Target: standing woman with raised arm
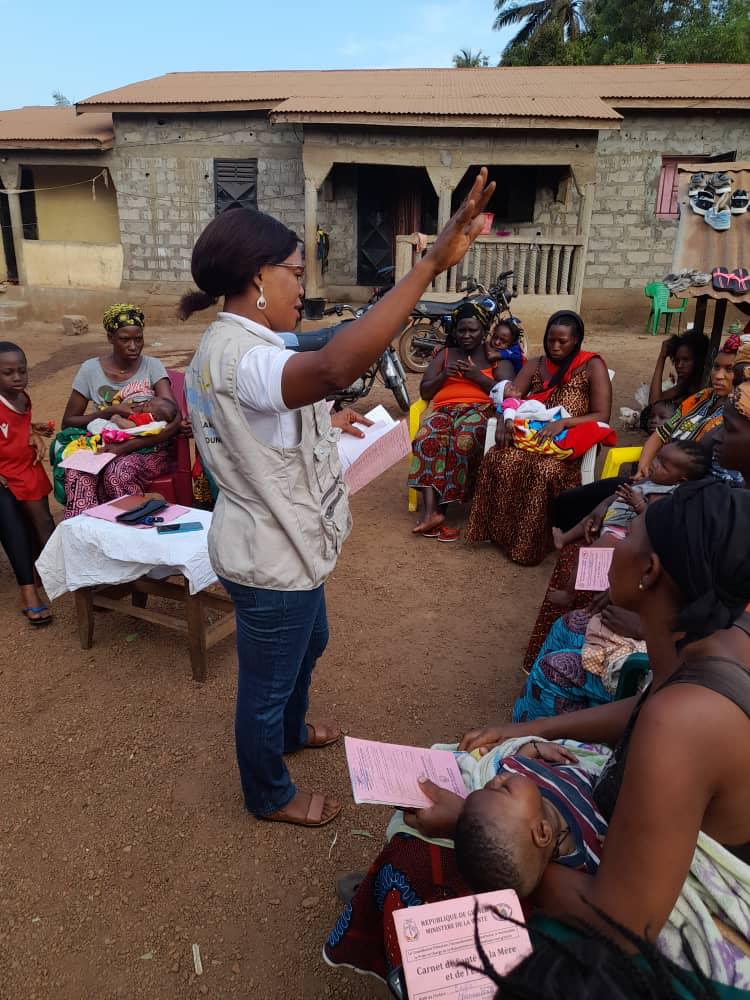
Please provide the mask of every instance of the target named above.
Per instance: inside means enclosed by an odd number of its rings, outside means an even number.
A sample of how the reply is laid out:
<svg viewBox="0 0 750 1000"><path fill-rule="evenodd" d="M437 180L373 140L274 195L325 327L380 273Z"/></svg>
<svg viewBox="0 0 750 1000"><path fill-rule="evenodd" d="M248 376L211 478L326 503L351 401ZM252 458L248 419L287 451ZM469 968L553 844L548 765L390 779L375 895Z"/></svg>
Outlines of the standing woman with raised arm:
<svg viewBox="0 0 750 1000"><path fill-rule="evenodd" d="M272 217L249 209L232 209L210 222L193 250L192 275L201 292L184 295L179 309L182 318L223 298L223 310L203 336L187 374L188 399L194 434L201 458L220 488L209 536L210 561L235 604L239 669L235 734L240 775L247 808L258 818L310 826L324 826L340 812L342 806L330 796L298 790L292 782L282 756L300 749L328 745L341 737L337 725L306 723L311 674L329 639L323 583L333 570L351 522L337 449L338 428L357 418L352 412L329 417L325 396L352 383L388 346L433 278L460 261L482 228L482 213L494 189L483 168L464 203L442 231L432 248L388 294L360 319L345 326L321 351L296 354L286 349L277 334L296 328L302 311L304 266L298 236Z"/></svg>

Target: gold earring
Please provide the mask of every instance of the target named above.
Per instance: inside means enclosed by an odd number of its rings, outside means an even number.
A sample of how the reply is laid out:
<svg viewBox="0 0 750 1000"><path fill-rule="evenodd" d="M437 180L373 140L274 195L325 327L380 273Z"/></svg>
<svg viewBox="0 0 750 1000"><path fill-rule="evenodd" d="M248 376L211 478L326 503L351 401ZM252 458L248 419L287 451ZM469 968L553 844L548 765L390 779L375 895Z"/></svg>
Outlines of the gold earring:
<svg viewBox="0 0 750 1000"><path fill-rule="evenodd" d="M260 292L259 296L256 301L256 307L261 311L265 310L267 306L267 301L265 297L262 283L259 287L260 287Z"/></svg>

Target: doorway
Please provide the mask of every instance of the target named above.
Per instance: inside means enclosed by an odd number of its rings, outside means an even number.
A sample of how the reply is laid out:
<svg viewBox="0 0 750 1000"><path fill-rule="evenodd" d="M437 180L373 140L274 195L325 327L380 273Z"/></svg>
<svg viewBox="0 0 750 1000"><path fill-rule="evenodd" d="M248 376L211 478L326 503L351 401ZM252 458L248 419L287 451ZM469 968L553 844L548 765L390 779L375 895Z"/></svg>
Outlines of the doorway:
<svg viewBox="0 0 750 1000"><path fill-rule="evenodd" d="M416 232L434 233L437 227L438 199L424 167L410 167L363 165L357 168L357 284L375 286L385 284L382 269L394 267L395 261L395 239L397 235L406 235Z"/></svg>
<svg viewBox="0 0 750 1000"><path fill-rule="evenodd" d="M7 194L3 194L4 186L0 180L0 229L8 282L18 284L18 268L12 231L10 213Z"/></svg>

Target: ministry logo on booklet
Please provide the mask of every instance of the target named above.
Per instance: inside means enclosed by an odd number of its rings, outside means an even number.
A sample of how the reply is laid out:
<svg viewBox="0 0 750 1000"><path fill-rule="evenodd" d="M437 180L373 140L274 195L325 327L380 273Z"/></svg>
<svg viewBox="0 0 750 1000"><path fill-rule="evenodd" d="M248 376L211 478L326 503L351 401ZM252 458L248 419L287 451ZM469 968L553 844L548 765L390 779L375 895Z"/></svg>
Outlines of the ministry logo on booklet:
<svg viewBox="0 0 750 1000"><path fill-rule="evenodd" d="M419 929L415 921L411 919L407 919L404 923L403 928L403 934L406 941L411 943L416 941L419 939L420 935Z"/></svg>

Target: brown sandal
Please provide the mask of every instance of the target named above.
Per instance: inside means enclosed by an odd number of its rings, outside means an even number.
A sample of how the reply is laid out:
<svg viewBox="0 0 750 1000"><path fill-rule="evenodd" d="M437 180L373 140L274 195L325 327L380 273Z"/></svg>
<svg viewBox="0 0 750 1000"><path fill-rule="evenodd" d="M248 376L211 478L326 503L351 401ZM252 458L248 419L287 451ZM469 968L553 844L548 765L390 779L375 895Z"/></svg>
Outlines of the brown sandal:
<svg viewBox="0 0 750 1000"><path fill-rule="evenodd" d="M316 726L312 723L306 722L310 735L308 742L300 749L315 748L322 748L333 744L339 741L342 734L339 728L337 734L326 739L318 737Z"/></svg>
<svg viewBox="0 0 750 1000"><path fill-rule="evenodd" d="M326 825L338 816L342 810L342 805L338 803L338 807L331 816L323 820L323 811L326 803L327 797L319 793L310 793L310 800L307 811L304 817L300 818L295 817L286 812L284 808L261 818L265 821L279 822L306 827L321 827Z"/></svg>

